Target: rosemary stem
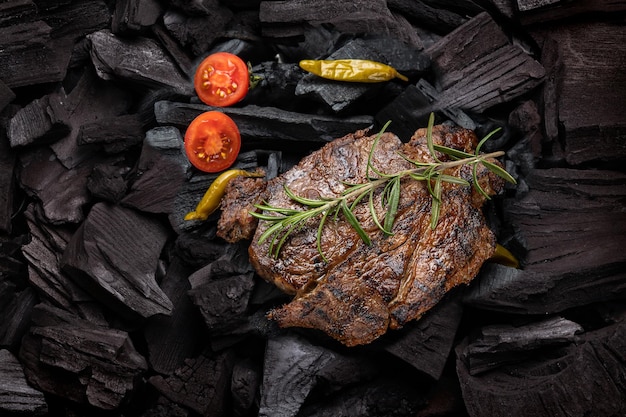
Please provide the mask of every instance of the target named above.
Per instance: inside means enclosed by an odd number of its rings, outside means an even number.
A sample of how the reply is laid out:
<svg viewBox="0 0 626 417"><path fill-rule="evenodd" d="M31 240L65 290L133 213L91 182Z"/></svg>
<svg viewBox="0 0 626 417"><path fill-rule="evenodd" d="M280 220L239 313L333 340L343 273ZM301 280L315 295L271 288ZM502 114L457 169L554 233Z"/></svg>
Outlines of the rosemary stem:
<svg viewBox="0 0 626 417"><path fill-rule="evenodd" d="M497 151L491 153L479 155L471 158L457 160L445 162L436 162L427 167L421 167L400 171L392 176L402 178L412 174L423 173L433 165L436 171L441 171L463 165L473 164L487 158L496 158L504 155L505 151ZM315 213L321 213L334 208L343 202L349 203L355 198L365 193L375 189L385 184L389 181L389 177L382 177L371 181L364 186L349 192L339 197L334 198L325 204L320 206L315 209Z"/></svg>

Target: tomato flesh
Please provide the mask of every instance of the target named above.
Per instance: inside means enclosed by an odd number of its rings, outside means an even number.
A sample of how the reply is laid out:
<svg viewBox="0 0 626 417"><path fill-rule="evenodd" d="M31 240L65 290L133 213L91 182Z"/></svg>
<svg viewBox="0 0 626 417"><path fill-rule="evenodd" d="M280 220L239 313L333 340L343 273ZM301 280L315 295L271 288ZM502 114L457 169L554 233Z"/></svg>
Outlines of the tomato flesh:
<svg viewBox="0 0 626 417"><path fill-rule="evenodd" d="M248 92L249 86L249 73L247 65L236 55L225 52L219 52L214 54L210 55L201 62L196 71L194 78L194 87L199 98L207 105L222 107L230 106L242 100Z"/></svg>
<svg viewBox="0 0 626 417"><path fill-rule="evenodd" d="M201 114L192 121L185 134L184 145L187 156L193 166L205 172L213 173L225 170L235 162L241 147L241 137L238 127L230 117L218 111L209 111Z"/></svg>

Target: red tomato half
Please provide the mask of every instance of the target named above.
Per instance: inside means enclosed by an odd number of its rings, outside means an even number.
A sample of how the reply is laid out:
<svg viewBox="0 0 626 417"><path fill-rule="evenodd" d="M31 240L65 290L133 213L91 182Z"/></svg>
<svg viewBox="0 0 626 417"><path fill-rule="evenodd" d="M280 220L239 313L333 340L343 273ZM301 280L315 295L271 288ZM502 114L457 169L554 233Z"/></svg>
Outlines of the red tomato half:
<svg viewBox="0 0 626 417"><path fill-rule="evenodd" d="M199 98L207 105L223 107L232 105L238 102L244 98L249 88L249 74L247 65L238 56L225 52L218 52L207 57L199 65L194 78L194 87Z"/></svg>
<svg viewBox="0 0 626 417"><path fill-rule="evenodd" d="M230 117L218 111L210 111L201 114L192 121L185 134L184 144L187 155L191 163L201 171L213 173L222 171L231 166L237 158L241 145L241 137L238 127Z"/></svg>

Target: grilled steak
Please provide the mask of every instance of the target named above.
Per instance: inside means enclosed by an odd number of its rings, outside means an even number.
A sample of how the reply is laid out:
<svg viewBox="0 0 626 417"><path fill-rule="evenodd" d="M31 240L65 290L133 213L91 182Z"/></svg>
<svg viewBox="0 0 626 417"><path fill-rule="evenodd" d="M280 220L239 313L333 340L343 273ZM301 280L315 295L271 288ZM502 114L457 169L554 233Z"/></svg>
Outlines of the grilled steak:
<svg viewBox="0 0 626 417"><path fill-rule="evenodd" d="M409 321L417 319L438 302L451 288L471 281L477 274L483 262L493 254L496 243L495 236L487 226L481 208L485 198L472 187L443 183L442 203L438 225L433 231L430 226L432 199L424 182L405 177L402 181L398 210L391 236L386 236L376 225L366 202L355 206L355 215L371 238L371 245L366 245L342 214L333 220L328 220L322 231L321 246L327 262L321 256L315 243L319 218L313 219L288 239L276 258L269 253L269 239L259 244L259 237L269 226L268 222L260 221L249 249L250 259L258 274L294 297L292 301L270 312L269 316L283 327L294 326L319 329L348 346L370 343L390 329L398 329ZM346 183L366 183L366 165L375 137L362 130L332 142L303 159L298 165L282 175L268 182L263 198L271 206L303 209L284 192L285 184L297 195L314 199L339 196L345 189ZM425 129L419 129L405 145L394 134L384 133L373 153L373 164L380 172L393 173L414 167L401 156L420 161L433 161L427 146ZM478 140L472 131L440 125L433 128L434 143L471 152ZM503 187L503 180L481 167L477 176L483 188L490 194L498 193ZM446 173L472 181L472 170L468 165L449 169ZM374 205L380 219L384 215L379 196Z"/></svg>

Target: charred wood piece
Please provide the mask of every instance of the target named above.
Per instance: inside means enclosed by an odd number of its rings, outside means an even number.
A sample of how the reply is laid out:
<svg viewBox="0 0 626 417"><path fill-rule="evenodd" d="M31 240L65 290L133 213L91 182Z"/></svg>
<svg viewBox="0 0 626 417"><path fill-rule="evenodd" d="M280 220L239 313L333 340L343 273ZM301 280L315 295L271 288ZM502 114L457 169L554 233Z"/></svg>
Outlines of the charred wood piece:
<svg viewBox="0 0 626 417"><path fill-rule="evenodd" d="M192 359L187 359L184 364L174 374L167 377L155 376L149 378L149 382L163 395L173 401L184 406L205 417L219 417L225 415L227 408L226 398L231 386L231 377L236 358L233 352L227 351L216 356L206 353Z"/></svg>
<svg viewBox="0 0 626 417"><path fill-rule="evenodd" d="M109 118L104 118L94 122L83 124L80 128L76 140L79 145L97 145L107 153L110 154L124 152L141 143L144 137L144 129L136 113Z"/></svg>
<svg viewBox="0 0 626 417"><path fill-rule="evenodd" d="M20 415L39 416L46 415L48 411L48 407L42 392L35 389L29 386L21 365L15 356L7 350L0 350L0 400L0 413L10 415Z"/></svg>
<svg viewBox="0 0 626 417"><path fill-rule="evenodd" d="M184 156L183 145L183 139L179 131L172 127L158 127L146 132L143 146L136 170L131 178L131 185L127 195L122 199L121 205L130 206L146 212L170 214L175 206L175 201L183 185L189 165L188 159ZM163 175L164 171L168 175Z"/></svg>
<svg viewBox="0 0 626 417"><path fill-rule="evenodd" d="M165 27L174 38L178 40L179 44L185 48L190 49L194 56L200 57L207 52L209 48L216 40L225 35L227 27L233 16L233 12L229 9L219 4L205 15L194 14L190 15L171 9L166 12L163 17L163 23ZM212 30L207 30L208 26Z"/></svg>
<svg viewBox="0 0 626 417"><path fill-rule="evenodd" d="M316 384L316 376L336 357L332 351L313 345L300 337L288 335L270 339L267 343L264 366L259 415L264 417L277 416L292 417L297 415L304 402Z"/></svg>
<svg viewBox="0 0 626 417"><path fill-rule="evenodd" d="M431 56L433 70L437 78L435 87L440 91L441 96L436 104L439 109L448 108L458 108L479 113L496 105L510 101L530 91L541 83L545 75L545 70L541 64L519 46L513 44L495 21L484 11L441 39L425 51Z"/></svg>
<svg viewBox="0 0 626 417"><path fill-rule="evenodd" d="M111 26L112 32L116 34L135 31L141 31L155 24L163 12L160 5L157 0L117 0L115 6L115 10L113 14Z"/></svg>
<svg viewBox="0 0 626 417"><path fill-rule="evenodd" d="M405 329L401 330L398 335L391 335L390 340L383 343L384 349L388 352L401 359L415 368L435 379L440 379L453 347L456 333L462 317L463 308L459 302L454 300L447 300L436 307L417 322L408 324Z"/></svg>
<svg viewBox="0 0 626 417"><path fill-rule="evenodd" d="M191 96L193 92L193 87L185 75L181 74L177 67L161 46L153 40L148 37L128 39L119 37L107 30L92 33L87 36L91 43L91 55L93 64L99 76L106 80L119 79L133 81L141 85L153 88L165 88L184 95Z"/></svg>
<svg viewBox="0 0 626 417"><path fill-rule="evenodd" d="M155 274L159 257L168 235L167 230L158 220L148 217L130 209L106 203L98 203L91 208L87 217L68 243L62 258L62 268L78 283L102 302L110 302L109 306L122 315L146 318L156 314L170 314L174 306L156 283Z"/></svg>
<svg viewBox="0 0 626 417"><path fill-rule="evenodd" d="M583 333L583 327L575 322L559 317L554 317L542 321L518 326L509 324L491 325L481 328L478 335L470 339L469 343L463 354L469 373L475 375L508 364L520 362L536 354L538 350L548 347L554 347L575 342L577 334Z"/></svg>
<svg viewBox="0 0 626 417"><path fill-rule="evenodd" d="M165 101L155 103L155 112L158 122L165 125L171 124L184 129L193 119L203 112L213 110L219 110L229 115L237 124L242 135L246 139L244 144L252 148L256 147L267 148L275 146L281 148L288 147L292 150L299 143L307 147L316 144L320 145L354 131L367 128L373 123L373 118L367 115L359 116L340 117L299 113L279 109L271 107L262 107L251 105L239 108L218 109L201 104L193 104Z"/></svg>
<svg viewBox="0 0 626 417"><path fill-rule="evenodd" d="M36 306L33 316L33 324L22 343L19 356L30 384L42 391L79 403L106 410L118 408L136 387L138 377L148 369L145 359L136 351L128 333L115 329L99 326L88 320L81 319L71 314L44 304Z"/></svg>
<svg viewBox="0 0 626 417"><path fill-rule="evenodd" d="M47 95L28 104L14 115L9 122L8 136L11 147L15 147L36 144L43 144L55 141L63 137L68 134L70 130L67 111L64 106L66 96L62 93Z"/></svg>
<svg viewBox="0 0 626 417"><path fill-rule="evenodd" d="M461 344L457 349L457 371L466 406L470 415L488 415L496 417L517 417L532 415L549 415L560 416L593 414L606 416L626 414L626 403L622 400L626 394L626 387L623 382L626 377L625 367L626 361L625 353L626 327L623 317L618 322L579 336L579 340L564 347L555 347L521 363L503 367L476 375L471 375L463 354L467 344Z"/></svg>
<svg viewBox="0 0 626 417"><path fill-rule="evenodd" d="M496 310L536 314L555 313L574 307L619 298L626 294L626 255L621 248L626 247L626 220L623 215L623 200L626 195L626 177L622 172L556 168L533 170L527 178L529 192L518 200L511 201L507 206L506 222L516 230L510 241L512 250L523 260L522 269L514 269L497 265L488 265L478 283L468 294L467 302L473 305Z"/></svg>
<svg viewBox="0 0 626 417"><path fill-rule="evenodd" d="M231 256L226 255L190 275L188 279L191 285L190 296L199 309L207 327L212 334L227 333L247 321L248 305L254 285L254 274L251 266L245 258L238 261Z"/></svg>

